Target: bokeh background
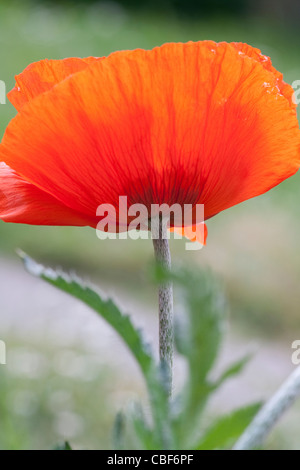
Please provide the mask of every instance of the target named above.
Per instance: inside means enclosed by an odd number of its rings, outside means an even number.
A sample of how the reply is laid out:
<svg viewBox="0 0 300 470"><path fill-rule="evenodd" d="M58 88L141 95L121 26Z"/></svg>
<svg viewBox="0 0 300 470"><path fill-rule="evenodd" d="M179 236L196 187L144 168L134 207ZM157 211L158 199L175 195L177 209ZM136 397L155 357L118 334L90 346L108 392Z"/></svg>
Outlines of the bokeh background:
<svg viewBox="0 0 300 470"><path fill-rule="evenodd" d="M71 299L25 273L14 251L18 246L37 259L53 266L60 265L98 284L107 292L120 298L120 302L146 332L149 340L157 344L156 294L147 272L152 259L151 241L99 241L93 229L17 226L0 222L0 338L7 344L7 366L0 365L0 449L35 449L48 448L66 439L81 448L110 448L113 417L117 409L126 410L132 401L146 398L141 376L125 347L110 329L91 312ZM102 56L119 49L151 48L165 42L210 39L218 41L242 41L257 47L272 58L274 66L284 73L285 80L290 83L300 79L299 37L300 3L296 0L155 0L143 2L136 0L68 2L56 1L2 1L0 5L0 79L5 81L8 90L14 86L14 75L19 73L31 62L46 58L60 59L70 56ZM300 338L299 286L300 272L299 240L300 220L300 178L298 174L263 196L229 209L208 222L208 244L200 252L185 252L184 241L172 241L173 259L201 269L210 269L222 281L229 300L228 325L220 365L249 352L253 353L253 359L242 377L231 382L216 397L210 408L210 414L228 410L240 404L267 398L293 369L291 343ZM300 449L299 427L300 409L299 403L283 420L268 442L268 448ZM16 112L8 102L0 105L0 135ZM180 387L183 366L178 362L175 371L177 378L176 386Z"/></svg>

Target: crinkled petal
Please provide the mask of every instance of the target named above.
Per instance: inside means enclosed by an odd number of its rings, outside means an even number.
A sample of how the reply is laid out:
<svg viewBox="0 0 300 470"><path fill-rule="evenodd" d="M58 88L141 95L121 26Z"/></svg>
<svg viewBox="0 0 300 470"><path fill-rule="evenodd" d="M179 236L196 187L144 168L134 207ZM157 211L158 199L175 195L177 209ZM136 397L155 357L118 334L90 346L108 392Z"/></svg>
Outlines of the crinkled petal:
<svg viewBox="0 0 300 470"><path fill-rule="evenodd" d="M22 73L16 76L16 86L7 94L8 98L15 108L20 111L24 104L33 99L40 94L49 90L69 76L79 71L84 69L99 59L99 58L90 57L85 59L73 58L69 58L61 60L50 60L46 59L41 61L30 64Z"/></svg>

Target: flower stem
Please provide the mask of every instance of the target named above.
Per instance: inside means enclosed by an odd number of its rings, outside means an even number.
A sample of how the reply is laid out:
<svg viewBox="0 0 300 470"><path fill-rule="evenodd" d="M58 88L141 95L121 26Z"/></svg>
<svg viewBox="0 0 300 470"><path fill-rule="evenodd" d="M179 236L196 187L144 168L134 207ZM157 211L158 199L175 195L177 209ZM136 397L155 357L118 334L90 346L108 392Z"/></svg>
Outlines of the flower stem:
<svg viewBox="0 0 300 470"><path fill-rule="evenodd" d="M167 377L167 390L170 397L172 393L173 367L173 360L174 348L173 344L174 340L173 309L173 287L171 282L159 284L158 300L159 298L159 351L161 364L162 364L166 371ZM155 257L157 262L167 269L171 269L171 257L167 235L167 225L166 221L160 218L159 221L156 233L154 231L152 226L152 233Z"/></svg>

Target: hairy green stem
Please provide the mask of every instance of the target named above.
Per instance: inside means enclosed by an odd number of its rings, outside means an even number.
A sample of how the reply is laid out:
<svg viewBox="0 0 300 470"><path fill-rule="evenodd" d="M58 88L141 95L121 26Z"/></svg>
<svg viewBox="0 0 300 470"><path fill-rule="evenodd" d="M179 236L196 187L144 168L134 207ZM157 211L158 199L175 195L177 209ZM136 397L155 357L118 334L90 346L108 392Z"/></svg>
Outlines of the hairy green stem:
<svg viewBox="0 0 300 470"><path fill-rule="evenodd" d="M253 421L235 445L233 450L251 450L261 447L266 437L280 418L281 418L285 411L289 409L295 401L296 399L300 397L300 365L284 383L277 392L255 417Z"/></svg>
<svg viewBox="0 0 300 470"><path fill-rule="evenodd" d="M160 360L166 371L167 375L167 383L168 395L172 394L173 371L174 337L173 310L173 287L171 282L159 284L158 300L159 298L159 348ZM164 268L171 269L171 257L167 235L167 223L164 219L159 219L156 229L152 227L152 233L155 256L157 262L161 264Z"/></svg>

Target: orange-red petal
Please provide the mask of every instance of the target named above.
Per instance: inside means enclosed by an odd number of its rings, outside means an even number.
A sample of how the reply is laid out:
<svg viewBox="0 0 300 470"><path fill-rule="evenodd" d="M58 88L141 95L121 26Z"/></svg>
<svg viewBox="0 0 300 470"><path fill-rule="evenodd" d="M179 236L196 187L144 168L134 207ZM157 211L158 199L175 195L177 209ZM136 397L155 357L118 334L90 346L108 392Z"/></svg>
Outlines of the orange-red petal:
<svg viewBox="0 0 300 470"><path fill-rule="evenodd" d="M259 62L265 69L269 71L275 76L276 80L276 84L281 94L287 98L291 107L296 109L296 105L293 99L294 91L292 87L285 82L284 82L282 73L278 72L273 66L270 57L263 55L259 49L252 47L247 44L241 43L233 43L233 45L238 51Z"/></svg>
<svg viewBox="0 0 300 470"><path fill-rule="evenodd" d="M62 204L57 200L43 191L31 184L23 180L12 170L4 163L0 163L0 219L7 222L22 223L37 225L66 225L81 226L94 225L94 221L90 220L83 215L75 212Z"/></svg>
<svg viewBox="0 0 300 470"><path fill-rule="evenodd" d="M18 111L29 101L44 92L49 90L69 76L87 67L91 64L100 59L98 58L90 57L85 59L73 58L69 58L61 60L50 60L46 59L41 61L30 64L23 72L15 77L16 81L16 85L7 95L9 100Z"/></svg>
<svg viewBox="0 0 300 470"><path fill-rule="evenodd" d="M196 225L183 227L171 227L169 228L170 232L175 232L181 236L188 238L189 240L193 242L197 242L203 245L206 245L207 235L207 227L205 223L200 229L199 224Z"/></svg>

